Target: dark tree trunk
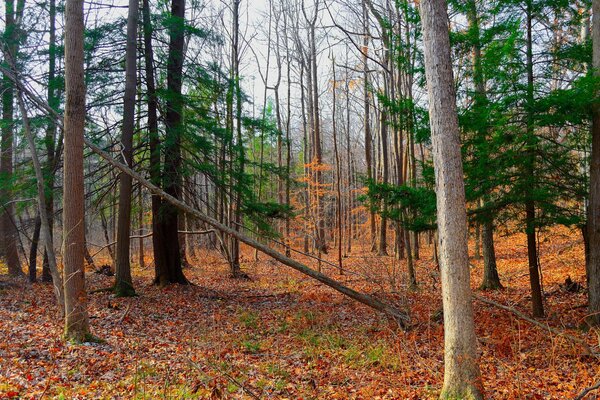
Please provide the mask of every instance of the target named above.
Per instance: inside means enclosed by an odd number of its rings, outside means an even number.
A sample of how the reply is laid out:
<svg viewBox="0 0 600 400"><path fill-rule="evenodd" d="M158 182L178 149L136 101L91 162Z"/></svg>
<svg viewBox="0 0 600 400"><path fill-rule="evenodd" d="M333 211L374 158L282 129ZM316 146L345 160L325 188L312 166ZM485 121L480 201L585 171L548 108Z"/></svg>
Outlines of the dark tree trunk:
<svg viewBox="0 0 600 400"><path fill-rule="evenodd" d="M39 242L41 227L41 219L38 213L35 219L35 223L30 250L29 259L29 272L28 276L31 283L36 282L37 278L37 257Z"/></svg>
<svg viewBox="0 0 600 400"><path fill-rule="evenodd" d="M123 107L123 115L121 143L123 147L122 152L125 163L131 166L133 161L133 140L135 121L135 110L137 75L136 55L139 0L130 0L127 23L126 66L125 73L126 77ZM131 274L130 255L131 215L132 193L132 178L126 174L119 173L119 197L115 268L115 285L114 290L116 295L126 297L135 295Z"/></svg>
<svg viewBox="0 0 600 400"><path fill-rule="evenodd" d="M165 139L163 144L164 154L163 185L165 192L177 199L181 199L181 170L182 166L181 143L184 128L182 118L183 107L182 86L182 78L184 55L184 46L185 0L172 0L171 7L171 15L172 21L169 27L169 42L167 64L167 89L169 94L166 103L165 128L166 126ZM158 244L164 247L165 262L158 271L154 281L160 285L174 283L187 284L188 282L183 273L182 268L178 230L178 224L179 214L177 208L170 204L163 203L158 218L164 240Z"/></svg>
<svg viewBox="0 0 600 400"><path fill-rule="evenodd" d="M150 181L157 186L161 186L161 152L158 128L157 94L156 94L153 59L152 32L152 27L149 0L143 0L142 10L143 18L144 55L148 104L148 124L149 140L150 162ZM164 243L166 239L164 233L163 226L160 222L161 218L162 202L161 198L155 194L151 194L153 259L154 258L156 284L159 283L158 278L162 271L167 271L167 260Z"/></svg>
<svg viewBox="0 0 600 400"><path fill-rule="evenodd" d="M531 186L525 202L526 220L526 229L529 272L532 302L532 312L535 317L544 317L543 296L541 286L537 252L535 202L532 197L532 190ZM526 49L527 69L527 149L526 176L530 179L535 176L535 144L533 119L534 87L533 64L532 20L532 9L533 7L532 0L527 0L527 44Z"/></svg>
<svg viewBox="0 0 600 400"><path fill-rule="evenodd" d="M493 290L502 288L499 277L496 264L496 259L493 236L494 232L494 227L493 223L490 219L482 224L482 250L484 262L484 269L483 280L480 288L486 290L486 289Z"/></svg>
<svg viewBox="0 0 600 400"><path fill-rule="evenodd" d="M4 75L2 82L2 122L0 146L0 178L9 183L1 186L0 188L0 232L2 237L0 250L8 268L9 275L16 277L24 276L19 259L17 246L18 242L18 233L14 217L14 205L12 198L13 161L14 121L13 117L14 111L14 84L8 75ZM17 14L22 14L23 2L19 1L15 9L15 0L5 0L5 29L3 37L4 41L4 62L16 65L15 59L18 51L19 29L16 22Z"/></svg>
<svg viewBox="0 0 600 400"><path fill-rule="evenodd" d="M54 221L54 189L55 175L58 167L56 159L60 159L59 151L61 143L58 144L59 149L57 149L57 125L55 119L50 116L46 130L45 143L47 156L45 169L46 183L46 212L51 238L52 241ZM56 34L56 0L50 0L49 5L49 16L50 22L49 39L48 88L47 93L49 106L55 111L59 113L60 104L60 100L57 94L57 89L61 83L56 77L56 59L57 55ZM52 282L52 274L50 268L47 252L45 250L43 259L41 280L44 282Z"/></svg>

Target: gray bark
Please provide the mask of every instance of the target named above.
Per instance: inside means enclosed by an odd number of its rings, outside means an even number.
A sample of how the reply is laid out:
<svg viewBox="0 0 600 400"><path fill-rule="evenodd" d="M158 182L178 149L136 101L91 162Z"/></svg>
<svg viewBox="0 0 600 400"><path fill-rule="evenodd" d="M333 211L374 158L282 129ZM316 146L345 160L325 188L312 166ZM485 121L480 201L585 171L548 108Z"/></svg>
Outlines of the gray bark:
<svg viewBox="0 0 600 400"><path fill-rule="evenodd" d="M423 30L426 78L428 88L429 108L437 200L440 259L445 337L444 359L445 363L444 380L441 397L445 399L483 399L483 389L478 362L471 293L468 251L466 207L456 102L450 50L447 6L445 0L423 0L420 6Z"/></svg>

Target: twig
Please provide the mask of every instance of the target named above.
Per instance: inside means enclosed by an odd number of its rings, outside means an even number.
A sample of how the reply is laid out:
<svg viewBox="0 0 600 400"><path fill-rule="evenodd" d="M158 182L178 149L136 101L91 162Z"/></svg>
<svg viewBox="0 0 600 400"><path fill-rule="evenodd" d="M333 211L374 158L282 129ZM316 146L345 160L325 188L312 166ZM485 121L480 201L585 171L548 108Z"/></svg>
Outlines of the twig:
<svg viewBox="0 0 600 400"><path fill-rule="evenodd" d="M240 382L225 371L224 371L216 365L212 363L208 362L210 366L215 369L229 380L253 398L259 400L260 400L260 396L259 396L249 389L247 388ZM201 372L203 372L201 368L194 362L188 358L187 360L190 365L194 368Z"/></svg>
<svg viewBox="0 0 600 400"><path fill-rule="evenodd" d="M590 347L586 341L580 338L571 335L561 331L546 324L544 324L530 317L514 308L507 306L497 302L475 294L472 294L474 298L482 302L502 309L510 312L525 320L530 323L558 336L562 336L566 339L583 347L586 352L591 355L598 357L598 353L594 352Z"/></svg>
<svg viewBox="0 0 600 400"><path fill-rule="evenodd" d="M586 395L592 391L596 390L600 388L600 380L597 382L592 386L586 388L579 393L574 399L575 400L582 400Z"/></svg>
<svg viewBox="0 0 600 400"><path fill-rule="evenodd" d="M131 300L128 304L126 309L124 313L120 318L118 321L119 324L123 322L124 318L125 319L129 312L131 307Z"/></svg>

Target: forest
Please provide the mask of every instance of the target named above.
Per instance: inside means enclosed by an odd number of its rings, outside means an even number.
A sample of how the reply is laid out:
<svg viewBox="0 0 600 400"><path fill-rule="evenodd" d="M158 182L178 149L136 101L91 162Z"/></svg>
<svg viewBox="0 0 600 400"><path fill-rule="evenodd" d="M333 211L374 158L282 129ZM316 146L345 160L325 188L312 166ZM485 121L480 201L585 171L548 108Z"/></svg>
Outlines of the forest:
<svg viewBox="0 0 600 400"><path fill-rule="evenodd" d="M0 399L600 399L600 0L2 0L0 15Z"/></svg>

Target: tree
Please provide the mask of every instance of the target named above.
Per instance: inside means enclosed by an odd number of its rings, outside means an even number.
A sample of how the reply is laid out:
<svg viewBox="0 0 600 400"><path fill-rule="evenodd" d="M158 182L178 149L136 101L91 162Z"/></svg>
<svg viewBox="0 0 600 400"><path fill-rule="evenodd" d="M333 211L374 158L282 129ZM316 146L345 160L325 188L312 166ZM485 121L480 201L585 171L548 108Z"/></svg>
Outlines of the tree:
<svg viewBox="0 0 600 400"><path fill-rule="evenodd" d="M592 145L590 169L589 201L587 226L588 244L587 271L589 303L588 310L588 321L593 325L600 325L600 105L598 88L596 91L596 97L592 107ZM593 0L592 38L593 48L593 73L595 77L600 77L600 0Z"/></svg>
<svg viewBox="0 0 600 400"><path fill-rule="evenodd" d="M428 91L429 108L437 200L438 223L445 338L445 347L444 358L445 362L444 381L441 398L448 399L483 399L483 390L478 362L472 303L468 254L466 207L457 112L450 49L447 7L445 0L426 0L421 2L420 7L424 43L425 67Z"/></svg>
<svg viewBox="0 0 600 400"><path fill-rule="evenodd" d="M477 5L476 0L469 0L466 5L467 9L467 17L469 24L469 29L472 36L472 62L474 90L473 99L473 112L482 118L481 123L477 124L478 128L478 139L486 141L489 140L488 135L489 126L487 126L489 113L485 111L488 103L486 91L486 85L482 62L482 51L480 27ZM494 242L494 220L492 212L488 212L484 215L482 224L477 223L477 227L482 227L482 231L481 238L484 263L484 270L483 279L481 285L481 289L497 289L502 288L497 269ZM476 246L477 253L479 253L479 245ZM483 162L487 162L488 158L484 157ZM475 238L479 239L479 234L477 233ZM487 192L485 198L490 198Z"/></svg>
<svg viewBox="0 0 600 400"><path fill-rule="evenodd" d="M181 139L183 128L182 114L183 108L182 79L184 56L185 28L185 0L172 0L171 7L171 19L168 26L169 38L167 65L167 95L165 119L165 139L162 145L164 153L163 185L164 191L177 199L181 199ZM170 204L163 203L158 216L163 241L154 241L154 245L161 246L162 255L164 262L156 263L156 270L155 283L162 285L173 283L187 284L188 282L183 273L181 259L178 229L178 210Z"/></svg>
<svg viewBox="0 0 600 400"><path fill-rule="evenodd" d="M46 182L46 205L49 228L52 242L53 229L54 223L54 183L60 159L60 154L62 150L62 143L57 143L57 124L55 118L48 118L48 124L46 130L45 144L46 150L46 164L45 168ZM56 63L58 50L56 40L56 0L50 0L49 5L49 15L48 78L48 86L47 90L48 104L55 112L59 112L60 99L57 93L62 80L57 78L56 73ZM50 263L49 256L45 251L44 256L42 275L42 281L47 282L53 280ZM57 283L62 285L62 282Z"/></svg>
<svg viewBox="0 0 600 400"><path fill-rule="evenodd" d="M89 336L89 329L87 311L87 304L84 277L85 229L84 198L83 145L86 112L85 103L86 90L84 80L84 23L83 0L67 0L65 15L65 87L66 93L64 123L63 229L63 266L65 309L65 339L83 343Z"/></svg>
<svg viewBox="0 0 600 400"><path fill-rule="evenodd" d="M14 206L12 190L14 176L13 163L14 122L13 118L14 110L14 84L9 76L4 74L2 82L2 119L0 149L0 202L0 232L2 236L2 246L0 250L7 264L9 275L19 277L24 275L20 265L17 248L18 234L14 211ZM16 5L16 10L14 0L5 0L5 30L3 36L3 48L4 63L8 66L15 64L19 49L18 43L20 39L19 22L23 14L24 0L19 0Z"/></svg>
<svg viewBox="0 0 600 400"><path fill-rule="evenodd" d="M122 134L121 142L124 162L131 167L133 159L133 140L135 120L136 87L137 83L136 48L137 44L138 0L130 0L127 25L126 64L125 70L126 78L125 86ZM119 202L116 253L115 267L116 271L115 292L118 296L131 296L135 294L131 276L130 253L131 212L132 190L132 178L122 172L119 176Z"/></svg>

